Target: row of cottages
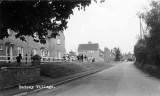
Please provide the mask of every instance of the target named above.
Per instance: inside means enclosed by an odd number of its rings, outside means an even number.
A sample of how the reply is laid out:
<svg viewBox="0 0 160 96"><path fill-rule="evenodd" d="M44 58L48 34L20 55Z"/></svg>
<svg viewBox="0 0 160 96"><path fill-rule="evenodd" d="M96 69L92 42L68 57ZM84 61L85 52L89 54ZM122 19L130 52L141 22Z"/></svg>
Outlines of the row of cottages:
<svg viewBox="0 0 160 96"><path fill-rule="evenodd" d="M122 60L135 60L135 56L129 52L128 54L126 53L122 55Z"/></svg>
<svg viewBox="0 0 160 96"><path fill-rule="evenodd" d="M99 48L99 44L98 43L94 43L88 42L88 44L79 44L78 49L78 55L84 54L82 55L85 56L86 55L87 56L89 61L90 61L95 58L96 63L98 61L104 61L104 52Z"/></svg>
<svg viewBox="0 0 160 96"><path fill-rule="evenodd" d="M62 59L65 54L66 54L65 45L65 37L63 33L64 32L59 32L59 35L56 36L56 38L52 38L52 37L48 35L46 38L46 44L42 44L38 42L33 41L36 40L38 40L38 37L36 33L34 34L35 36L35 38L34 38L30 36L25 36L26 42L25 41L21 41L19 38L15 38L16 33L13 31L9 29L8 30L8 34L11 35L7 38L2 39L4 40L0 40L0 61L3 62L15 62L16 60L16 56L18 56L18 54L21 54L23 58L22 61L25 62L31 62L31 56L38 54L39 55L42 57L42 61L48 61L56 59ZM47 31L50 33L51 33L51 31Z"/></svg>
<svg viewBox="0 0 160 96"><path fill-rule="evenodd" d="M115 61L115 55L112 51L112 50L107 49L109 48L104 48L104 61L107 62L111 62Z"/></svg>

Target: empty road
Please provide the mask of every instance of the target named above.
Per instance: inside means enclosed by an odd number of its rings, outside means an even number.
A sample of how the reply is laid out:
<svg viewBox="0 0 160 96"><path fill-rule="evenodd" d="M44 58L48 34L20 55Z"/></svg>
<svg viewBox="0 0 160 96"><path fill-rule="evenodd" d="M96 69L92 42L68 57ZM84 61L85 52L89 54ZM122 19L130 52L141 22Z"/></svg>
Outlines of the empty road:
<svg viewBox="0 0 160 96"><path fill-rule="evenodd" d="M35 94L32 94L32 96L160 96L160 81L146 74L135 68L135 67L133 64L133 62L126 62L122 63L119 63L112 67L97 73L71 82L64 85L58 87L54 89L50 89L39 92Z"/></svg>

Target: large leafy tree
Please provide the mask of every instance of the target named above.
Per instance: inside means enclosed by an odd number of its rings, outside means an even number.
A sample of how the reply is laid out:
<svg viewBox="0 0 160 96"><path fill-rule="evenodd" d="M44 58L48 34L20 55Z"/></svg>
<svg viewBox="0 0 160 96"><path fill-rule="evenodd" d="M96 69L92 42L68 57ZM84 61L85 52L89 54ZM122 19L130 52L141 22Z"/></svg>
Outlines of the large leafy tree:
<svg viewBox="0 0 160 96"><path fill-rule="evenodd" d="M147 30L149 33L150 34L143 39L144 40L139 40L139 42L140 43L137 43L135 47L135 51L136 59L143 60L139 57L145 57L143 61L144 61L150 64L154 64L158 66L159 68L160 66L160 1L152 1L150 4L150 10L147 11L142 13L142 17L145 22L147 26ZM144 41L142 42L140 42L140 41Z"/></svg>
<svg viewBox="0 0 160 96"><path fill-rule="evenodd" d="M17 33L16 36L16 38L20 38L21 40L25 40L25 38L24 37L28 35L34 37L34 33L37 32L41 43L45 43L45 35L46 37L48 33L48 29L52 31L52 35L50 36L54 37L59 34L57 32L65 30L67 27L67 20L73 12L73 10L76 6L79 10L83 9L91 3L91 0L33 0L35 1L12 0L8 1L4 0L0 0L0 39L3 39L4 37L8 37L7 29L9 29L9 28Z"/></svg>
<svg viewBox="0 0 160 96"><path fill-rule="evenodd" d="M136 57L136 61L142 62L145 63L146 57L146 40L144 39L139 39L134 47L134 54Z"/></svg>
<svg viewBox="0 0 160 96"><path fill-rule="evenodd" d="M146 47L148 58L149 63L157 65L159 68L160 66L160 1L152 1L150 5L151 5L151 10L147 11L145 14L145 15L144 19L146 23L149 30L149 37L147 41L147 47Z"/></svg>
<svg viewBox="0 0 160 96"><path fill-rule="evenodd" d="M121 57L121 52L120 48L116 47L115 48L114 46L113 51L115 55L115 59L116 61L120 61Z"/></svg>

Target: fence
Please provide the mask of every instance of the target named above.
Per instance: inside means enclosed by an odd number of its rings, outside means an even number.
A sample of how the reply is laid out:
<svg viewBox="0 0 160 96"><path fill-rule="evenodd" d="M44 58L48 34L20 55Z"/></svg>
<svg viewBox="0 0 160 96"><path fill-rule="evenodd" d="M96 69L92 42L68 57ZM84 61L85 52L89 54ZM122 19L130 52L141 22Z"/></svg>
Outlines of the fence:
<svg viewBox="0 0 160 96"><path fill-rule="evenodd" d="M63 58L59 58L47 57L42 57L41 60L41 62L63 62L64 61ZM0 56L0 62L16 62L17 61L16 58L18 56L11 56L13 57L9 56ZM23 56L21 62L25 62L28 63L32 62L31 56Z"/></svg>
<svg viewBox="0 0 160 96"><path fill-rule="evenodd" d="M63 62L64 61L63 58L59 58L47 57L42 57L41 60L41 62Z"/></svg>

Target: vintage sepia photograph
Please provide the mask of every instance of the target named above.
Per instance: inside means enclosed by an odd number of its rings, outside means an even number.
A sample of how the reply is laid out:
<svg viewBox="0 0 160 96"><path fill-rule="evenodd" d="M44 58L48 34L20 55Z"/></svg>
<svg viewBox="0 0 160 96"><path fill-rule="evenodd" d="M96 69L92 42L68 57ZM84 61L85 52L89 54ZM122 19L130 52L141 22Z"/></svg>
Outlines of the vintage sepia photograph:
<svg viewBox="0 0 160 96"><path fill-rule="evenodd" d="M0 96L160 96L160 0L0 0Z"/></svg>

